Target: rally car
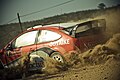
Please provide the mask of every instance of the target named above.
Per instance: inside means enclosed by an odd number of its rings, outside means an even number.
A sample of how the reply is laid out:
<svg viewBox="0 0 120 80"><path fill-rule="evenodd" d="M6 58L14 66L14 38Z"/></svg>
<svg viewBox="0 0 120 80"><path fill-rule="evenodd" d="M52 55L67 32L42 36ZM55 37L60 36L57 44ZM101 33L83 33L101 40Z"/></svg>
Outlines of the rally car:
<svg viewBox="0 0 120 80"><path fill-rule="evenodd" d="M49 25L33 27L23 32L16 37L3 48L0 52L0 67L3 68L12 66L18 60L25 54L30 54L30 56L38 55L36 56L39 58L50 57L58 61L63 63L64 61L64 54L66 54L70 52L71 51L75 51L78 47L81 52L86 51L86 50L91 48L97 44L103 42L105 37L104 34L106 26L105 21L104 19L99 19L97 20L93 20L81 23L76 22L72 23L65 23Z"/></svg>

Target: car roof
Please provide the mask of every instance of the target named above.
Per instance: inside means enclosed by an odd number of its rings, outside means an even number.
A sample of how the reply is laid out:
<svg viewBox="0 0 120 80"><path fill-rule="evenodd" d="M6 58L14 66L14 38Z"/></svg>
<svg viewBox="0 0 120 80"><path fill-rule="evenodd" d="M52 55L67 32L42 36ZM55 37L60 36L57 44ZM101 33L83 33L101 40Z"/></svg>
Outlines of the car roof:
<svg viewBox="0 0 120 80"><path fill-rule="evenodd" d="M77 22L72 22L70 23L60 23L56 24L46 25L44 26L56 26L66 28L77 25L77 24L81 24Z"/></svg>
<svg viewBox="0 0 120 80"><path fill-rule="evenodd" d="M60 23L56 24L44 25L39 25L32 27L28 28L27 30L35 28L39 28L43 27L48 28L49 27L54 28L58 29L56 28L60 29L58 28L66 28L77 25L78 24L80 24L80 22L70 22L72 23L68 22L70 23Z"/></svg>
<svg viewBox="0 0 120 80"><path fill-rule="evenodd" d="M31 28L27 30L24 32L28 31L27 32L35 30L62 30L63 28L62 27L54 26L45 26L43 27Z"/></svg>

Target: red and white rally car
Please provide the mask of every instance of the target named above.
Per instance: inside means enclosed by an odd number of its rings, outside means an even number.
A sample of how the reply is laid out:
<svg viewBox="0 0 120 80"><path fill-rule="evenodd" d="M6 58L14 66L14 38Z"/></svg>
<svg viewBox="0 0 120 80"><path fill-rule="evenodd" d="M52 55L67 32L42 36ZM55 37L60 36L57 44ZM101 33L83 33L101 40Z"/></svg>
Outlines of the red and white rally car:
<svg viewBox="0 0 120 80"><path fill-rule="evenodd" d="M27 54L31 53L31 55L36 55L44 58L44 56L48 56L51 57L60 62L64 62L64 54L66 54L70 52L71 51L75 51L77 46L81 51L84 51L90 48L91 48L97 44L103 42L105 37L103 33L105 32L106 25L104 19L99 19L97 20L93 20L82 23L64 23L52 25L48 25L36 28L34 28L34 27L28 30L27 30L20 34L16 37L0 51L0 67L9 67L13 62L13 64L18 60L25 54Z"/></svg>

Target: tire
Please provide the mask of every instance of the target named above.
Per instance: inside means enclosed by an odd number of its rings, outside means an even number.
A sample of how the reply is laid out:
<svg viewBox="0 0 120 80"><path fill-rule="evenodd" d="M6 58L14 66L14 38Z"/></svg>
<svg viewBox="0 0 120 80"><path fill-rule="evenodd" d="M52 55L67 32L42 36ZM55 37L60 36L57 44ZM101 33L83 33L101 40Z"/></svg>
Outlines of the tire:
<svg viewBox="0 0 120 80"><path fill-rule="evenodd" d="M58 52L54 52L49 56L52 58L61 63L64 63L65 61L62 55Z"/></svg>
<svg viewBox="0 0 120 80"><path fill-rule="evenodd" d="M41 70L45 67L44 62L44 60L48 57L50 56L45 52L40 50L38 51L32 52L30 55L30 68L29 69L30 71Z"/></svg>

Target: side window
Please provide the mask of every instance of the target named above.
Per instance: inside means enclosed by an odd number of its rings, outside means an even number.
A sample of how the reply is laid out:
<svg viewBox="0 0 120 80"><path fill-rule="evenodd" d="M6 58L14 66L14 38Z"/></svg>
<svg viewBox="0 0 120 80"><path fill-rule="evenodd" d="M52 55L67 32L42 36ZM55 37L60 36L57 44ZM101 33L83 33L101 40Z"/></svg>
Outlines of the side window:
<svg viewBox="0 0 120 80"><path fill-rule="evenodd" d="M45 42L47 42L59 39L61 36L61 35L55 32L48 30L42 30L38 37L38 43Z"/></svg>
<svg viewBox="0 0 120 80"><path fill-rule="evenodd" d="M20 36L15 40L15 45L14 43L15 47L19 47L24 46L31 45L35 43L35 39L38 31L31 31L33 32L28 32Z"/></svg>

